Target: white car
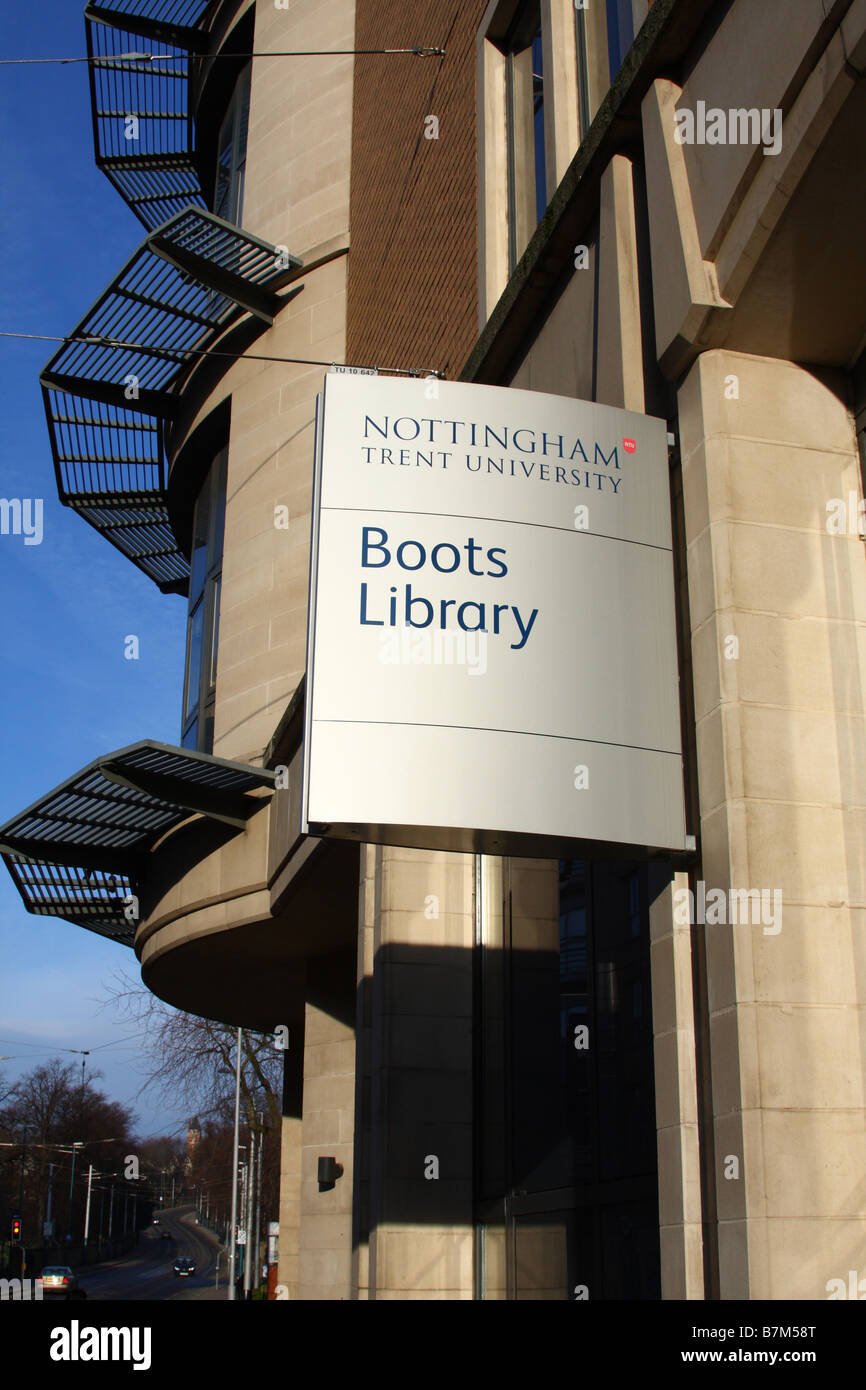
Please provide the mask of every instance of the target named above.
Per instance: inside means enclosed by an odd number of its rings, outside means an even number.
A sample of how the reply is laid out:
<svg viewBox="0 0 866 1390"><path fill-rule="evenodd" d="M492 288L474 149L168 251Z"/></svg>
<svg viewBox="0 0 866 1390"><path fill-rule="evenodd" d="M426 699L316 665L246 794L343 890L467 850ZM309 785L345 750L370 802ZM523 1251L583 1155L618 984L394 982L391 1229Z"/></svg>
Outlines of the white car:
<svg viewBox="0 0 866 1390"><path fill-rule="evenodd" d="M43 1297L48 1296L52 1298L72 1298L85 1296L78 1283L77 1277L69 1266L50 1266L43 1269L38 1281L42 1287Z"/></svg>

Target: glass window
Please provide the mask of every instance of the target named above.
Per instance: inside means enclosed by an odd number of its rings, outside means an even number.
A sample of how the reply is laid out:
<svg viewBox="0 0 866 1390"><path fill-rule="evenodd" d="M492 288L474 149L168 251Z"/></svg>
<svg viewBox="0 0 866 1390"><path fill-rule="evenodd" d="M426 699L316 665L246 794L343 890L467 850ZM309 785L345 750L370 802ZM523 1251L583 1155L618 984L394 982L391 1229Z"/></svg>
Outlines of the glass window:
<svg viewBox="0 0 866 1390"><path fill-rule="evenodd" d="M187 716L198 707L200 695L200 686L204 605L203 597L188 620L186 691L185 715Z"/></svg>
<svg viewBox="0 0 866 1390"><path fill-rule="evenodd" d="M606 0L608 49L610 80L613 82L634 39L632 0Z"/></svg>
<svg viewBox="0 0 866 1390"><path fill-rule="evenodd" d="M481 1297L576 1299L584 1285L591 1299L657 1299L660 1295L656 1136L648 906L670 874L666 867L639 863L570 860L526 862L504 860L501 918L485 913L480 967L479 1092L481 1116L477 1217L489 1241L478 1274Z"/></svg>
<svg viewBox="0 0 866 1390"><path fill-rule="evenodd" d="M214 203L214 211L218 216L236 225L241 225L250 100L250 81L251 69L248 64L238 79L220 129L217 150L217 168Z"/></svg>
<svg viewBox="0 0 866 1390"><path fill-rule="evenodd" d="M547 206L547 180L545 139L544 81L540 0L525 0L517 12L506 41L506 105L508 129L509 241L510 271L516 266Z"/></svg>
<svg viewBox="0 0 866 1390"><path fill-rule="evenodd" d="M188 628L182 728L182 746L212 752L217 661L225 503L227 450L223 449L213 462L200 491L194 510Z"/></svg>
<svg viewBox="0 0 866 1390"><path fill-rule="evenodd" d="M214 687L216 678L216 663L218 640L219 618L221 583L221 575L217 575L214 581L212 605L213 609L211 631L211 658L209 676L209 687Z"/></svg>
<svg viewBox="0 0 866 1390"><path fill-rule="evenodd" d="M205 488L199 498L195 511L192 551L191 558L190 597L192 601L201 594L203 588L208 565L209 524L210 518L210 490Z"/></svg>
<svg viewBox="0 0 866 1390"><path fill-rule="evenodd" d="M587 31L585 10L581 8L575 10L578 105L579 137L581 141L585 138L591 125L590 90Z"/></svg>
<svg viewBox="0 0 866 1390"><path fill-rule="evenodd" d="M634 0L604 0L604 4L593 1L575 9L578 110L580 141L584 140L595 116L634 42L635 33Z"/></svg>

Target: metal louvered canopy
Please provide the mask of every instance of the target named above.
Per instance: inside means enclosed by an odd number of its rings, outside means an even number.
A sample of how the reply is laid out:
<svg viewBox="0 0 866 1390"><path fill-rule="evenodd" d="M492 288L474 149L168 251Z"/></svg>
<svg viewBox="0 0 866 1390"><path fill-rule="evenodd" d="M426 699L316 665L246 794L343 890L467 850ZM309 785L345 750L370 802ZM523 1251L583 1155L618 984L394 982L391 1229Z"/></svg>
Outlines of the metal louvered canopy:
<svg viewBox="0 0 866 1390"><path fill-rule="evenodd" d="M215 0L107 0L86 6L85 15L96 162L144 225L151 229L188 204L205 205L193 155L194 141L188 97L190 56L205 51L205 27L215 6ZM129 56L144 51L161 61L137 61Z"/></svg>
<svg viewBox="0 0 866 1390"><path fill-rule="evenodd" d="M60 500L73 508L167 592L185 592L190 570L170 528L165 492L167 480L162 430L179 405L178 385L197 353L208 348L238 316L249 311L270 325L281 304L277 293L302 263L266 242L202 209L189 207L150 233L45 367L41 380Z"/></svg>
<svg viewBox="0 0 866 1390"><path fill-rule="evenodd" d="M161 835L194 813L240 829L262 802L248 794L258 788L273 789L274 772L146 740L96 760L0 827L0 851L29 913L61 917L107 937L132 945L136 921L127 917L129 895L139 896L146 855Z"/></svg>

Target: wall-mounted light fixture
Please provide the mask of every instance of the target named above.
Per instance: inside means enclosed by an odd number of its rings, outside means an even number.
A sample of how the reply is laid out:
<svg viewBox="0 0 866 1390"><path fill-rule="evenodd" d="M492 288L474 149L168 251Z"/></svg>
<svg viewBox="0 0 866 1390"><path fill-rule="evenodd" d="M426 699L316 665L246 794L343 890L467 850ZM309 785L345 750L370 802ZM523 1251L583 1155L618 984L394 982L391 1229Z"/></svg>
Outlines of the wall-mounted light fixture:
<svg viewBox="0 0 866 1390"><path fill-rule="evenodd" d="M330 1190L334 1188L337 1180L342 1175L344 1170L342 1165L338 1163L334 1157L328 1157L319 1156L318 1161L318 1183L320 1191Z"/></svg>

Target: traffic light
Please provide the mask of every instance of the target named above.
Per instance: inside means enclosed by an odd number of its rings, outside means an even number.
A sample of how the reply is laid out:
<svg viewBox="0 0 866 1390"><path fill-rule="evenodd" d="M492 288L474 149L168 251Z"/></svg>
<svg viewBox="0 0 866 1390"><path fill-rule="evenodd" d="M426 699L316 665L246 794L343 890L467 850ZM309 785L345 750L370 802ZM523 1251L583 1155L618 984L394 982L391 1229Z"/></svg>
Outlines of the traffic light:
<svg viewBox="0 0 866 1390"><path fill-rule="evenodd" d="M11 1239L13 1242L21 1240L21 1218L17 1216L12 1218L11 1227Z"/></svg>

